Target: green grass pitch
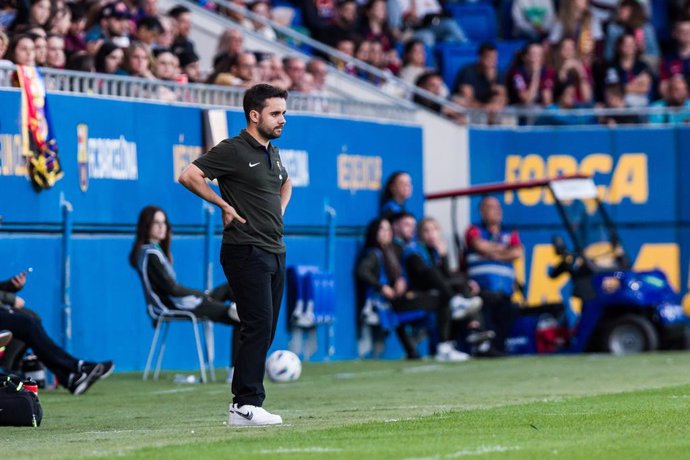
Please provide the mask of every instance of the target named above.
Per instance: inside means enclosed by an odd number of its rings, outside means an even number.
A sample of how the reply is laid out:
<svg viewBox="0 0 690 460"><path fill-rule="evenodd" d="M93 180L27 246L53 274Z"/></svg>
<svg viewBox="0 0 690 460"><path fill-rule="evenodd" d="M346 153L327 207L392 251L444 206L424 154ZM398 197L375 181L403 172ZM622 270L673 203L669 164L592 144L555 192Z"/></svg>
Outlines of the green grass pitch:
<svg viewBox="0 0 690 460"><path fill-rule="evenodd" d="M458 458L673 459L690 458L690 353L661 353L622 357L598 355L521 357L443 365L432 361L378 361L305 364L301 380L287 384L267 384L266 408L283 416L283 427L230 429L226 426L229 388L224 382L201 385L174 384L171 373L163 374L161 380L143 382L140 374L115 374L77 398L62 390L40 392L45 416L41 428L0 428L0 458L58 459L84 457L186 459L226 458L291 459L454 459Z"/></svg>

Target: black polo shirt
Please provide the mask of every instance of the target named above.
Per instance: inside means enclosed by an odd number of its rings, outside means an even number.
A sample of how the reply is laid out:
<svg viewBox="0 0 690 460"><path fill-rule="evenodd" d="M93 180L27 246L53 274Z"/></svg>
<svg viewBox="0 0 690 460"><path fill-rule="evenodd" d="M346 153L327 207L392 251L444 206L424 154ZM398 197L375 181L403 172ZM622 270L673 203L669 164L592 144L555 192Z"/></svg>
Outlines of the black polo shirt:
<svg viewBox="0 0 690 460"><path fill-rule="evenodd" d="M269 143L267 150L244 129L238 136L221 142L193 162L210 180L217 179L222 199L235 208L239 215L248 221L244 224L235 221L223 231L223 243L231 244L254 245L273 253L285 253L285 246L282 240L283 230L283 223L280 194L280 189L287 179L288 174L281 161L277 147Z"/></svg>

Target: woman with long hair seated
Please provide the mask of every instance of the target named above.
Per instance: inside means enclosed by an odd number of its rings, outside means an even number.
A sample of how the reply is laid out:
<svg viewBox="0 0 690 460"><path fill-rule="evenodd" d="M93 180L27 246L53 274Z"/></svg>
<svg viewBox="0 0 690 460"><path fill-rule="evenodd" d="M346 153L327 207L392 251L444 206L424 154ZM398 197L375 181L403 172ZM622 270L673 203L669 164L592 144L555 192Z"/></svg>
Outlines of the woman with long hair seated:
<svg viewBox="0 0 690 460"><path fill-rule="evenodd" d="M367 228L365 246L359 259L356 271L357 279L364 289L365 303L363 309L364 322L372 314L371 310L377 306L389 306L396 312L415 310L425 310L435 313L440 343L436 355L438 361L466 361L470 356L457 350L450 346L451 326L451 314L447 305L441 303L439 297L426 292L409 290L407 281L403 275L403 269L393 246L393 234L389 220L379 218L371 221ZM409 358L417 358L416 349L402 326L398 326L396 332Z"/></svg>
<svg viewBox="0 0 690 460"><path fill-rule="evenodd" d="M178 283L172 264L173 259L170 250L172 231L167 215L161 208L154 206L147 206L140 212L137 224L136 237L129 256L129 263L139 273L148 297L159 304L154 307L188 311L201 318L228 325L238 326L240 322L234 303L229 304L224 302L233 300L232 292L227 284L221 285L208 294L198 290L186 287ZM234 343L238 337L236 328L233 332L232 363L236 362L234 354L238 348Z"/></svg>

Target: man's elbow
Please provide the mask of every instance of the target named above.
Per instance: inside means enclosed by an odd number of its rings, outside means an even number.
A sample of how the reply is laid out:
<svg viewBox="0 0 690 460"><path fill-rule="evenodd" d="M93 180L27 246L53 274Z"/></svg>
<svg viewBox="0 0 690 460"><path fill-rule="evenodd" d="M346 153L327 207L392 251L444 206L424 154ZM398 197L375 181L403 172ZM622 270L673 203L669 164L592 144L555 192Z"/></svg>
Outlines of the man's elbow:
<svg viewBox="0 0 690 460"><path fill-rule="evenodd" d="M178 178L178 182L182 185L188 188L191 185L192 181L191 167L189 166L182 171Z"/></svg>

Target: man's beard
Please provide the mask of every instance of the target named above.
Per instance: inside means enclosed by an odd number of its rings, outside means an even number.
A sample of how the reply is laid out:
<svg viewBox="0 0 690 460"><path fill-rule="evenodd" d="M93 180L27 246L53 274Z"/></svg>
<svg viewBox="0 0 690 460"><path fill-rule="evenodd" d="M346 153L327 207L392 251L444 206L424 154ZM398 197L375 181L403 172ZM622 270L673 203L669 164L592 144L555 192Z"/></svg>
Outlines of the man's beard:
<svg viewBox="0 0 690 460"><path fill-rule="evenodd" d="M276 134L274 131L276 130L269 130L260 124L257 127L258 132L265 138L269 140L275 139L281 136L279 135L281 134Z"/></svg>

